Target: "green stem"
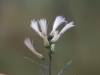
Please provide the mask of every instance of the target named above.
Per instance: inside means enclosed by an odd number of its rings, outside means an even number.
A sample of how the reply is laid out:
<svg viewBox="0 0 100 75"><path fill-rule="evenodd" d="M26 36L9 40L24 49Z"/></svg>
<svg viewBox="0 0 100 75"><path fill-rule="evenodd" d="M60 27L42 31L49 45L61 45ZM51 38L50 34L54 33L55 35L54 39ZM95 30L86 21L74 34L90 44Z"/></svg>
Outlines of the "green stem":
<svg viewBox="0 0 100 75"><path fill-rule="evenodd" d="M49 68L48 66L49 75L51 75L51 63L52 59L51 52L49 49L48 53L49 57L49 66L48 64Z"/></svg>
<svg viewBox="0 0 100 75"><path fill-rule="evenodd" d="M51 61L49 64L49 75L51 75Z"/></svg>
<svg viewBox="0 0 100 75"><path fill-rule="evenodd" d="M34 63L45 68L49 68L47 66L40 64L27 57L23 57L31 61L31 62L35 62Z"/></svg>

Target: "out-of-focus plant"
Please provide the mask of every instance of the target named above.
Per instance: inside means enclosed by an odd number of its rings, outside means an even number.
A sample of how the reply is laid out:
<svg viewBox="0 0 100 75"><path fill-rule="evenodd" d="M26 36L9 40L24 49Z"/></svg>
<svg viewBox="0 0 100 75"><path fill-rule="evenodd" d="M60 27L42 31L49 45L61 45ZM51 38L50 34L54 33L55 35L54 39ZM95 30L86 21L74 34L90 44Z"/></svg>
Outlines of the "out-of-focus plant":
<svg viewBox="0 0 100 75"><path fill-rule="evenodd" d="M4 75L6 74L1 74L0 72L0 75Z"/></svg>
<svg viewBox="0 0 100 75"><path fill-rule="evenodd" d="M45 18L44 20L44 18L39 20L39 21L32 20L31 23L31 25L30 25L37 34L42 38L43 38L44 42L44 47L48 49L49 62L48 64L45 60L45 57L41 54L36 51L33 46L33 42L31 42L29 38L26 38L24 41L24 43L29 49L30 50L41 60L42 60L47 64L43 65L38 63L26 57L25 58L32 61L33 62L39 65L40 66L44 67L44 68L48 69L49 75L52 75L51 69L52 70L51 66L52 58L52 54L55 54L57 52L55 51L54 50L55 46L55 42L57 42L57 41L66 31L72 27L76 26L73 24L73 22L68 23L67 22L63 16L57 16L54 22L53 27L49 35L47 35L47 22ZM59 75L61 75L68 67L72 62L74 60L72 60L68 62L61 70L58 74ZM61 23L66 23L65 25L59 33L57 29L60 25L61 25L63 24ZM44 71L42 70L41 69L42 75L45 75ZM40 26L41 30L40 32L38 25Z"/></svg>

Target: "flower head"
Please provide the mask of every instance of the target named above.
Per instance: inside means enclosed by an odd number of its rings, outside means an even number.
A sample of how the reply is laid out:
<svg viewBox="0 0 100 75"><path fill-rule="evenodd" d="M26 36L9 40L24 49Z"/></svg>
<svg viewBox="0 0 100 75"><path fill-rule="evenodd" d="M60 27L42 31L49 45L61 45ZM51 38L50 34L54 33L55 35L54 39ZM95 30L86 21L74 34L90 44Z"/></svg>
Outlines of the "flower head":
<svg viewBox="0 0 100 75"><path fill-rule="evenodd" d="M43 60L44 59L43 55L37 52L32 45L33 45L30 40L31 39L27 38L24 40L24 44L35 54L38 58Z"/></svg>
<svg viewBox="0 0 100 75"><path fill-rule="evenodd" d="M62 35L62 34L66 33L64 32L66 31L72 27L76 26L72 23L74 22L70 22L70 23L67 24L67 22L64 28L63 26L63 28L60 32L59 34L56 30L55 33L55 35L53 39L52 38L51 43L53 43L57 41Z"/></svg>
<svg viewBox="0 0 100 75"><path fill-rule="evenodd" d="M57 16L54 22L52 30L50 34L51 35L53 35L55 32L58 26L67 21L64 20L66 19L62 17L64 16Z"/></svg>
<svg viewBox="0 0 100 75"><path fill-rule="evenodd" d="M32 22L31 20L31 27L43 38L44 42L44 46L47 48L52 44L56 42L61 36L61 35L65 33L65 31L66 31L72 27L76 26L72 23L74 22L71 22L67 24L67 23L64 17L62 16L57 16L53 24L53 27L49 35L47 37L47 23L46 25L47 22L45 18L44 20L44 18L39 20L38 22L37 24L37 21L33 20ZM60 32L58 34L57 26L58 28L61 24L62 26L62 23L66 23L66 24ZM40 29L41 27L41 33L38 27L38 24L39 22Z"/></svg>
<svg viewBox="0 0 100 75"><path fill-rule="evenodd" d="M33 20L32 22L31 20L31 27L44 39L44 46L48 47L49 45L49 41L47 39L47 30L46 19L41 19L38 21L42 32L40 32L38 26L37 21Z"/></svg>

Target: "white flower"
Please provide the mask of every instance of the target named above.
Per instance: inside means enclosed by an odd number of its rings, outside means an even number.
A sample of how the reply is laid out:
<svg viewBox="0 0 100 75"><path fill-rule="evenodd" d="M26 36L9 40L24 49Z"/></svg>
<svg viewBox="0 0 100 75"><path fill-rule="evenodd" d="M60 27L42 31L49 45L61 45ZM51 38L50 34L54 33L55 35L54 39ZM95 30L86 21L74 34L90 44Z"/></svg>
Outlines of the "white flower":
<svg viewBox="0 0 100 75"><path fill-rule="evenodd" d="M65 33L65 31L66 31L72 27L76 26L73 24L73 22L71 22L65 25L65 27L60 31L59 35L58 32L54 32L57 33L56 36L53 37L53 39L51 40L51 43L53 43L56 42L61 37L61 35ZM57 35L58 34L58 35Z"/></svg>
<svg viewBox="0 0 100 75"><path fill-rule="evenodd" d="M37 52L32 45L33 45L30 40L31 39L27 38L24 40L24 44L35 54L38 58L43 60L44 59L43 55Z"/></svg>
<svg viewBox="0 0 100 75"><path fill-rule="evenodd" d="M41 19L38 21L41 28L42 33L41 31L40 33L38 26L37 21L33 20L32 22L31 20L31 27L44 39L44 44L47 48L49 45L49 43L47 39L47 30L46 19Z"/></svg>
<svg viewBox="0 0 100 75"><path fill-rule="evenodd" d="M50 34L51 35L53 35L55 32L58 26L62 24L63 22L67 22L64 20L66 19L62 17L64 16L57 16L54 22L52 30Z"/></svg>
<svg viewBox="0 0 100 75"><path fill-rule="evenodd" d="M64 17L62 16L57 16L54 22L52 30L47 38L47 26L46 22L47 24L46 19L42 18L44 19L41 19L38 21L41 29L41 33L39 30L38 26L37 21L33 20L32 22L31 20L31 26L44 40L44 46L46 47L50 47L48 46L56 42L61 36L61 35L65 33L65 31L66 31L72 27L76 26L73 24L73 22L68 23L68 25ZM57 28L58 27L63 23L65 22L66 23L65 27L58 33Z"/></svg>

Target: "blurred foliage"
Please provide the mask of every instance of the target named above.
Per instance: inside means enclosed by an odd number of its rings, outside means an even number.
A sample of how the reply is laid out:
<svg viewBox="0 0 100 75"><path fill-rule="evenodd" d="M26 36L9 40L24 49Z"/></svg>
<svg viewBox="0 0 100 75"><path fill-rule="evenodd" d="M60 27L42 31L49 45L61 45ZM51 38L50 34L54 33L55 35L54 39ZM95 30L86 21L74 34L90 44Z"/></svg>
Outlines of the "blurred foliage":
<svg viewBox="0 0 100 75"><path fill-rule="evenodd" d="M47 52L45 48L43 46L43 41L34 31L30 26L30 22L33 18L34 19L38 20L42 18L46 18L48 21L48 34L52 28L53 20L54 22L55 17L59 15L63 15L69 21L67 22L74 21L75 27L70 29L60 38L56 44L56 49L54 49L60 53L53 55L52 70L53 75L57 75L57 74L62 68L66 63L72 59L76 59L75 60L70 66L63 74L64 75L73 75L77 73L79 75L100 75L100 65L99 67L100 61L100 14L100 1L94 0L0 0L0 73L2 73L8 75L41 75L40 69L41 67L31 62L26 59L24 59L25 56L31 58L31 59L40 63L44 64L44 63L36 58L31 51L29 51L27 47L23 44L23 40L27 37L31 38L32 41L34 38L34 46L36 50L44 55L48 62ZM44 70L47 74L47 70L44 69ZM60 29L63 27L61 26L58 28Z"/></svg>

